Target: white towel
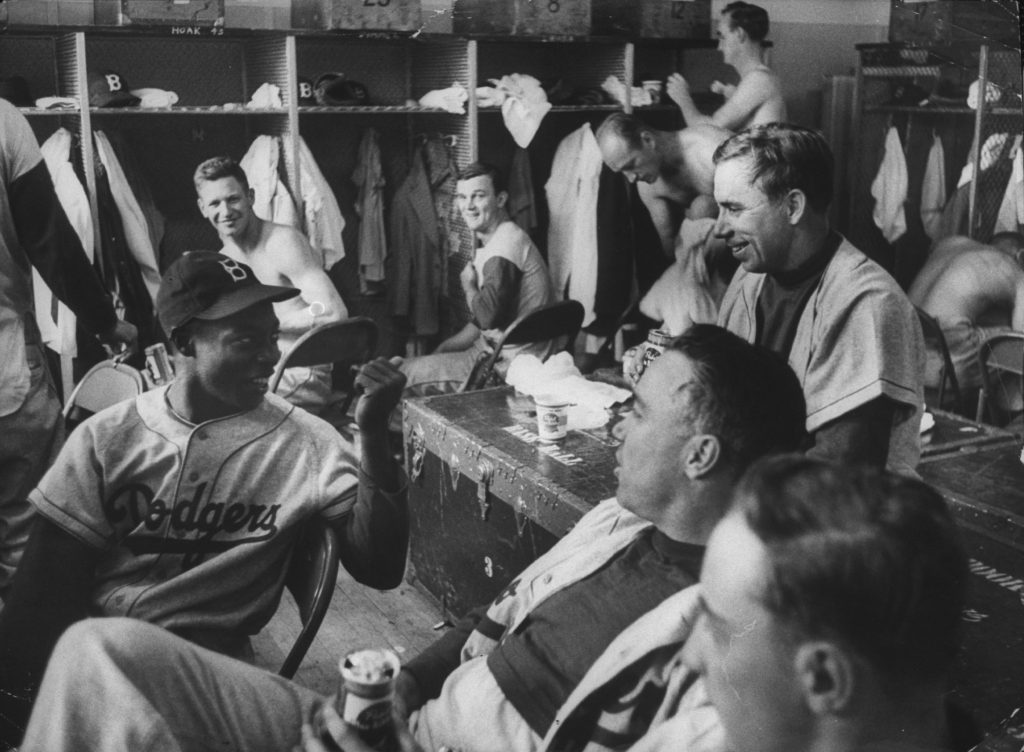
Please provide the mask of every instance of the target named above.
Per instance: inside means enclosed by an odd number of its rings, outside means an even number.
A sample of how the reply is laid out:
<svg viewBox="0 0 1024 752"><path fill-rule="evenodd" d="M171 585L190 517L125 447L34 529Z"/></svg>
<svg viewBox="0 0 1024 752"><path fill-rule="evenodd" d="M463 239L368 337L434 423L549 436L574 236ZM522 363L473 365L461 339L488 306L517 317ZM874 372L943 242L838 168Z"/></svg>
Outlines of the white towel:
<svg viewBox="0 0 1024 752"><path fill-rule="evenodd" d="M940 230L942 214L946 201L946 184L944 148L940 137L936 133L933 137L933 143L928 155L922 183L920 206L920 214L925 233L932 239L936 239Z"/></svg>
<svg viewBox="0 0 1024 752"><path fill-rule="evenodd" d="M891 243L903 235L907 229L904 205L907 198L908 186L907 166L896 127L890 127L885 140L885 153L879 170L871 186L871 194L875 200L873 219L887 241Z"/></svg>

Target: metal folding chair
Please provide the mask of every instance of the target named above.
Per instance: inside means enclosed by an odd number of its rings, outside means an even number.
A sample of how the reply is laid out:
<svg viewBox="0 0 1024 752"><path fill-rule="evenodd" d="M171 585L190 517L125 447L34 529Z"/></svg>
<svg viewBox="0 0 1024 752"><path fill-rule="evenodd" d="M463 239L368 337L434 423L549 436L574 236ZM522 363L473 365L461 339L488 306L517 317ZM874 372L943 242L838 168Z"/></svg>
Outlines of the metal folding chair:
<svg viewBox="0 0 1024 752"><path fill-rule="evenodd" d="M926 343L939 351L942 357L943 363L939 376L939 383L935 407L941 409L945 409L946 386L949 385L949 390L953 396L953 410L959 414L964 414L963 400L955 370L946 340L941 328L936 319L919 307L915 306L915 310L922 328L923 335Z"/></svg>
<svg viewBox="0 0 1024 752"><path fill-rule="evenodd" d="M313 328L298 339L278 363L269 385L269 391L274 392L279 385L284 370L289 367L334 364L334 382L336 389L340 385L342 397L330 406L338 409L342 415L346 414L355 394L349 371L351 366L364 364L375 356L378 330L374 321L367 317L354 317L338 322L334 322Z"/></svg>
<svg viewBox="0 0 1024 752"><path fill-rule="evenodd" d="M91 415L119 402L135 397L145 391L146 387L142 374L138 370L131 366L116 360L104 360L94 366L81 378L67 399L62 412L66 427L70 430Z"/></svg>
<svg viewBox="0 0 1024 752"><path fill-rule="evenodd" d="M297 606L302 625L301 630L279 670L280 675L290 679L295 675L324 618L336 586L339 563L338 541L333 530L325 519L317 517L307 523L296 545L286 576L286 586L293 597Z"/></svg>
<svg viewBox="0 0 1024 752"><path fill-rule="evenodd" d="M996 425L1005 425L1020 408L1015 405L1024 394L1024 332L1009 332L996 335L985 341L979 349L978 359L982 380L975 419L978 423L984 421Z"/></svg>
<svg viewBox="0 0 1024 752"><path fill-rule="evenodd" d="M463 392L482 388L490 379L504 346L536 343L563 338L563 342L571 346L582 324L584 316L584 308L578 301L566 300L538 309L519 318L507 327L493 347L493 351L479 359L459 391Z"/></svg>

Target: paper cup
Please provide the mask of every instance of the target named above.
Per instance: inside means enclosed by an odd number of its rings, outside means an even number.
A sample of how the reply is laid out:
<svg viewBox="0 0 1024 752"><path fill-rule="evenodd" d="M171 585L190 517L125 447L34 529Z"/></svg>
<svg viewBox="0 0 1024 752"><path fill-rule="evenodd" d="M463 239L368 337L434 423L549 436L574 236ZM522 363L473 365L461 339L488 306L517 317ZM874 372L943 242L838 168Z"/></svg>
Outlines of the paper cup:
<svg viewBox="0 0 1024 752"><path fill-rule="evenodd" d="M555 398L537 396L535 400L538 430L538 435L541 441L552 442L564 438L567 433L568 413L569 403Z"/></svg>
<svg viewBox="0 0 1024 752"><path fill-rule="evenodd" d="M663 87L663 82L659 80L645 80L641 82L643 89L650 93L652 104L658 104L661 99Z"/></svg>

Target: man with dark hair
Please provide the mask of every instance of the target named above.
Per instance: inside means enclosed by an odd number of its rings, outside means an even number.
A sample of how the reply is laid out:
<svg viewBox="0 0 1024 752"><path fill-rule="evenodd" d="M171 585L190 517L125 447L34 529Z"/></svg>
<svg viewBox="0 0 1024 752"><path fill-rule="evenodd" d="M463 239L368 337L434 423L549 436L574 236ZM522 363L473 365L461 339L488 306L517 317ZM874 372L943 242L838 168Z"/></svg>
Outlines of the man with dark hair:
<svg viewBox="0 0 1024 752"><path fill-rule="evenodd" d="M927 260L908 290L910 300L938 321L948 346L960 389L977 390L982 384L977 355L982 343L991 336L1012 331L1024 332L1024 236L1018 233L1006 232L995 235L988 245L960 235L944 238L935 244ZM929 349L924 383L931 388L939 386L939 374L943 364L941 354ZM1020 400L1019 388L1008 382L1004 396ZM1008 403L1006 407L1019 409L1019 404Z"/></svg>
<svg viewBox="0 0 1024 752"><path fill-rule="evenodd" d="M26 498L44 472L63 439L60 402L48 369L45 350L35 317L31 271L33 267L87 329L106 345L130 349L136 345L137 327L117 317L109 295L92 266L61 205L31 126L15 106L0 98L0 558L0 598L5 598L29 533L35 510Z"/></svg>
<svg viewBox="0 0 1024 752"><path fill-rule="evenodd" d="M828 145L818 133L797 126L771 124L754 127L729 139L715 151L714 193L720 209L715 235L724 240L740 264L719 309L719 324L752 342L762 344L786 357L803 385L812 453L850 462L864 462L911 475L920 457L920 419L923 403L923 335L909 299L887 273L829 227L827 211L831 198L833 160Z"/></svg>
<svg viewBox="0 0 1024 752"><path fill-rule="evenodd" d="M670 681L678 664L671 660L688 635L688 624L677 619L650 621L651 611L695 583L706 536L724 512L734 483L750 461L769 452L793 450L802 440L804 408L800 385L782 358L712 325L694 326L649 366L636 387L634 407L616 431L620 439L617 497L601 502L549 551L516 577L487 607L473 612L399 673L397 692L417 741L428 751L446 747L476 752L576 748L623 748L677 708L695 703L684 685ZM208 653L140 624L90 621L69 630L57 650L22 751L103 748L150 731L173 747L176 739L201 738L213 745L252 752L288 749L300 740L300 728L321 698L276 676ZM706 709L685 734L695 752L718 737L714 714ZM114 722L97 716L114 703L130 710ZM105 677L82 692L82 685L66 678L87 675ZM215 698L232 698L206 713Z"/></svg>
<svg viewBox="0 0 1024 752"><path fill-rule="evenodd" d="M156 301L160 323L175 346L175 379L169 384L97 413L76 428L53 466L29 497L39 512L7 603L0 613L0 708L0 742L16 732L10 725L26 713L53 644L68 625L92 615L121 616L148 621L216 651L236 656L252 656L248 638L267 624L278 606L293 545L306 521L322 515L338 534L340 560L357 580L376 587L396 587L404 573L408 526L405 490L387 441L387 419L401 395L403 379L394 364L381 357L363 367L355 382L365 390L355 408L361 441L359 452L326 423L265 390L280 354L274 303L296 296L295 288L262 285L249 267L223 255L204 251L185 254L165 272ZM119 707L100 703L101 713Z"/></svg>
<svg viewBox="0 0 1024 752"><path fill-rule="evenodd" d="M866 468L842 467L798 455L768 459L755 465L738 485L730 511L712 532L702 569L693 632L683 651L684 662L701 675L723 726L729 747L737 752L850 752L863 749L938 750L968 749L973 732L945 704L949 676L959 645L968 576L967 560L953 518L940 495L921 482Z"/></svg>
<svg viewBox="0 0 1024 752"><path fill-rule="evenodd" d="M460 274L460 281L471 318L460 330L442 342L432 354L405 360L403 370L410 386L428 385L440 392L455 391L469 376L473 366L505 328L518 318L554 302L555 297L546 263L528 235L509 218L506 208L508 197L500 171L493 165L477 161L460 170L456 186L456 203L476 245L474 256ZM552 353L553 342L503 348L497 366L502 375L514 357L521 353L531 353L543 358Z"/></svg>
<svg viewBox="0 0 1024 752"><path fill-rule="evenodd" d="M294 227L265 220L256 215L253 208L255 196L242 167L230 157L220 156L206 160L197 167L193 177L199 209L216 230L222 243L221 253L250 266L264 284L289 286L300 290L297 296L274 304L280 327L280 348L285 353L300 336L315 326L343 320L348 316L347 308L306 237ZM290 402L315 413L320 412L329 399L332 386L332 370L330 364L310 367L294 367L284 370L277 392Z"/></svg>
<svg viewBox="0 0 1024 752"><path fill-rule="evenodd" d="M730 3L723 8L717 27L718 47L726 64L736 69L740 76L738 85L726 85L717 80L711 84L711 91L726 97L726 103L710 116L702 114L694 103L685 78L679 73L672 74L666 81L666 93L679 106L687 125L712 124L737 132L753 125L784 121L788 118L779 78L763 61L765 39L769 29L768 13L759 6L740 1Z"/></svg>

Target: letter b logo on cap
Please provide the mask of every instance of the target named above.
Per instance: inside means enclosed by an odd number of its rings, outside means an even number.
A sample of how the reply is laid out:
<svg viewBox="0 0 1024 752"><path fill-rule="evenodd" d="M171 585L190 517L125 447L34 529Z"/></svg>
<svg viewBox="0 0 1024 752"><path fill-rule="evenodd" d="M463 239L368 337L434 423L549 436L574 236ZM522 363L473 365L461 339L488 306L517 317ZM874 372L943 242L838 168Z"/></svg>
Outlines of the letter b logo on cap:
<svg viewBox="0 0 1024 752"><path fill-rule="evenodd" d="M312 86L309 82L303 81L298 81L298 94L301 99L311 99L314 95Z"/></svg>
<svg viewBox="0 0 1024 752"><path fill-rule="evenodd" d="M104 75L109 91L113 92L122 90L123 86L119 75L115 73L106 73Z"/></svg>
<svg viewBox="0 0 1024 752"><path fill-rule="evenodd" d="M247 279L248 275L246 270L231 258L226 258L224 259L218 259L218 262L235 282L241 282Z"/></svg>

